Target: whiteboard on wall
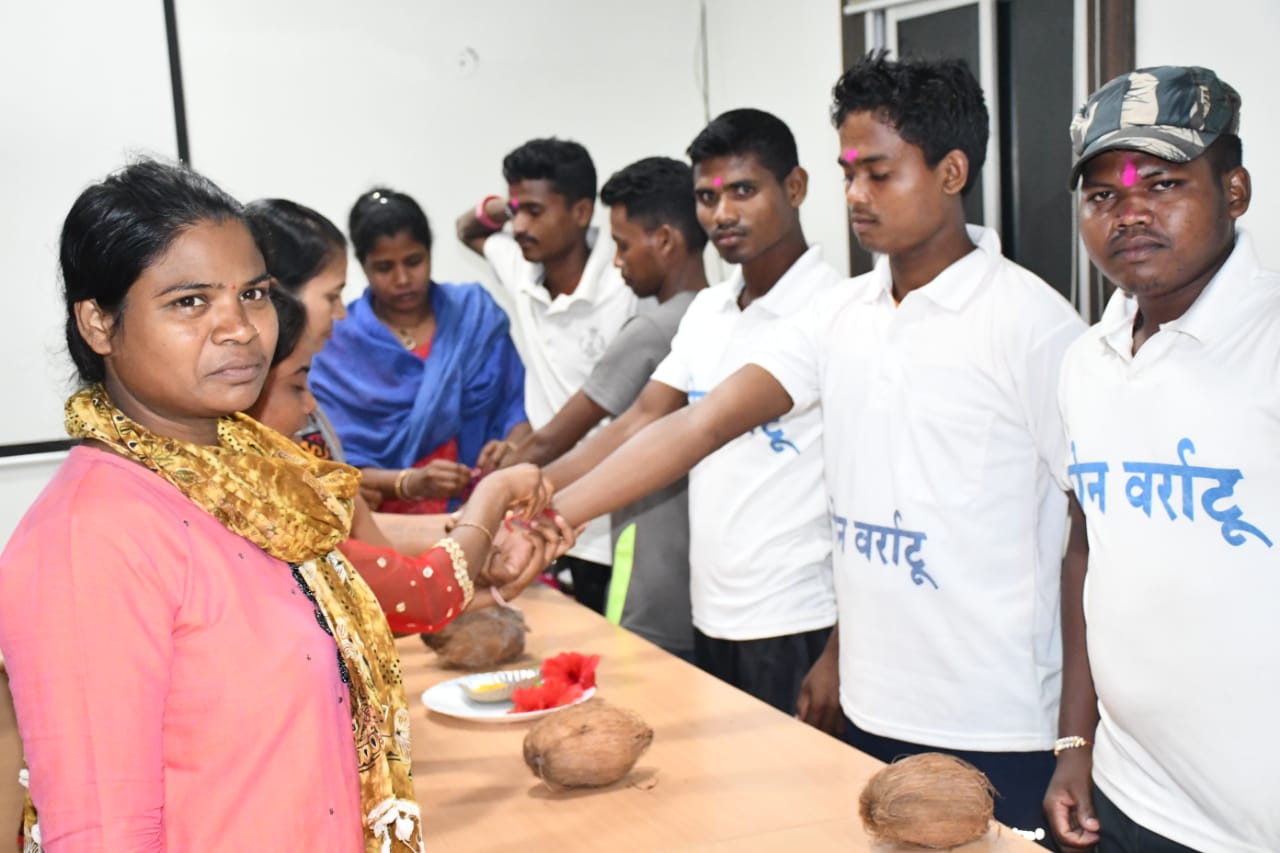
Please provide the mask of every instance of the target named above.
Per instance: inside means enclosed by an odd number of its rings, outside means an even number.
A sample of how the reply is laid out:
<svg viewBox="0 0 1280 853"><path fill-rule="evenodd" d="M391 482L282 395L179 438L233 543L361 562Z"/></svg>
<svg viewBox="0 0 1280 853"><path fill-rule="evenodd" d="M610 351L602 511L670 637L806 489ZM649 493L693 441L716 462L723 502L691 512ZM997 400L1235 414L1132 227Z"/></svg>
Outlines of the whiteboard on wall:
<svg viewBox="0 0 1280 853"><path fill-rule="evenodd" d="M454 235L454 219L486 195L506 192L500 165L504 154L530 138L553 135L582 142L591 153L601 184L615 171L645 155L679 157L705 123L699 75L699 7L688 0L602 0L483 1L470 3L375 0L360 4L323 0L220 0L178 0L177 9L192 163L239 198L286 197L318 209L345 230L348 211L358 195L380 182L411 194L424 207L434 232L433 277L441 281L488 280L485 262L460 245ZM349 301L365 289L364 275L353 264L345 296ZM595 222L608 223L598 204Z"/></svg>
<svg viewBox="0 0 1280 853"><path fill-rule="evenodd" d="M72 14L60 3L5 3L0 14L0 112L0 254L6 279L8 321L0 342L0 396L11 415L0 420L0 447L65 439L62 405L73 384L73 369L64 349L64 315L57 266L58 239L62 221L79 191L139 153L176 157L175 129L163 7L159 0L114 0L110 3L77 3Z"/></svg>

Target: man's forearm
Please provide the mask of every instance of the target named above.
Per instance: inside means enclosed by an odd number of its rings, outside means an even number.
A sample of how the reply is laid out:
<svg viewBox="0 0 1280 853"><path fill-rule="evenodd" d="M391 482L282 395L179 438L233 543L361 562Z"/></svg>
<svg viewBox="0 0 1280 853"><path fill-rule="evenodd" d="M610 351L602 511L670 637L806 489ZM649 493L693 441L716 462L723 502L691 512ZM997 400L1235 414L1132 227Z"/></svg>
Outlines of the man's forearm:
<svg viewBox="0 0 1280 853"><path fill-rule="evenodd" d="M647 426L583 476L572 480L572 485L557 494L555 502L556 509L572 524L577 525L622 507L676 480L725 442L714 443L707 433L698 434L690 408L686 407ZM554 484L562 474L548 469L548 477Z"/></svg>
<svg viewBox="0 0 1280 853"><path fill-rule="evenodd" d="M690 471L698 462L736 437L761 424L782 416L792 408L791 398L773 376L755 365L748 365L732 375L696 404L686 406L648 425L584 476L557 496L556 507L569 522L576 525L624 506L673 482ZM548 474L549 479L559 487L554 475Z"/></svg>
<svg viewBox="0 0 1280 853"><path fill-rule="evenodd" d="M634 404L618 417L585 441L580 441L570 450L545 468L544 475L558 489L563 489L585 475L632 437L654 421L686 405L687 395L663 383L651 380L644 388ZM598 413L592 426L608 413L580 392L574 395ZM589 426L581 431L584 436Z"/></svg>
<svg viewBox="0 0 1280 853"><path fill-rule="evenodd" d="M525 437L504 459L503 466L523 462L544 466L558 459L581 441L609 413L579 390L549 422Z"/></svg>
<svg viewBox="0 0 1280 853"><path fill-rule="evenodd" d="M499 227L495 228L479 219L475 208L470 208L458 217L456 224L456 232L459 240L478 254L483 254L483 245L488 236L500 230L502 226L509 218L506 202L496 197L491 197L484 202L483 210L491 223Z"/></svg>
<svg viewBox="0 0 1280 853"><path fill-rule="evenodd" d="M558 488L562 489L582 478L633 436L657 418L632 417L612 421L588 439L581 442L558 458L551 456L554 460L544 468L545 477Z"/></svg>
<svg viewBox="0 0 1280 853"><path fill-rule="evenodd" d="M1073 495L1071 499L1071 529L1067 552L1063 560L1061 590L1063 661L1063 681L1059 720L1059 736L1080 736L1093 741L1099 717L1096 695L1088 655L1083 598L1083 589L1088 566L1088 547L1084 516Z"/></svg>

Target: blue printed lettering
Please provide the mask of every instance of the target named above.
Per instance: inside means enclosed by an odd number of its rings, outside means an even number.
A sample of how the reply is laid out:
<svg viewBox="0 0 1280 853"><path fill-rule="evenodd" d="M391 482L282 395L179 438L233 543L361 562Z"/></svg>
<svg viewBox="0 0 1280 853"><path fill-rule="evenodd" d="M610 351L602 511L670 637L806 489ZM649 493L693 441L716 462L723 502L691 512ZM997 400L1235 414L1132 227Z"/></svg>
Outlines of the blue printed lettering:
<svg viewBox="0 0 1280 853"><path fill-rule="evenodd" d="M1226 543L1237 547L1244 544L1247 533L1271 548L1273 541L1256 526L1243 520L1244 511L1235 504L1218 506L1233 496L1235 485L1245 477L1239 468L1218 468L1191 464L1189 458L1196 453L1194 442L1188 437L1183 437L1177 444L1178 463L1135 461L1121 461L1122 470L1130 475L1125 484L1125 496L1130 506L1140 510L1150 519L1156 497L1170 521L1177 521L1179 515L1191 522L1196 522L1195 483L1197 479L1214 481L1216 485L1206 488L1200 498L1200 506L1207 517L1220 525L1220 532ZM1098 506L1100 512L1105 512L1105 475L1109 469L1106 462L1078 462L1074 441L1071 446L1073 462L1067 469L1068 475L1075 480L1075 490L1083 506L1087 493ZM1086 486L1084 478L1087 473L1097 478ZM1174 488L1180 489L1175 501Z"/></svg>
<svg viewBox="0 0 1280 853"><path fill-rule="evenodd" d="M927 537L927 533L903 529L900 525L902 517L900 511L895 511L892 527L854 521L854 550L871 562L873 545L883 565L900 565L904 558L911 571L910 578L915 585L921 586L927 581L935 590L939 588L937 583L925 569L925 562L920 555L920 550ZM837 514L833 507L831 515L835 529L835 537L841 553L845 552L846 534L850 519ZM903 549L902 542L905 538L909 543Z"/></svg>

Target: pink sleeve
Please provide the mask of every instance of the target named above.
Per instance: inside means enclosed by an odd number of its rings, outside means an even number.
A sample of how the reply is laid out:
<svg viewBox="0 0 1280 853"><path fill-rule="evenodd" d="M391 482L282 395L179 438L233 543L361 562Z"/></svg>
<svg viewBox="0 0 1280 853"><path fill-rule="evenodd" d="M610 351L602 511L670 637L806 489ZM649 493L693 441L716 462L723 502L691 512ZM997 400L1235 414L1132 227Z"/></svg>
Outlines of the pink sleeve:
<svg viewBox="0 0 1280 853"><path fill-rule="evenodd" d="M27 521L0 561L0 629L43 842L45 851L164 851L162 726L173 645L172 632L182 582L189 564L185 532L174 531L144 502L93 492L94 484L83 484L67 512Z"/></svg>

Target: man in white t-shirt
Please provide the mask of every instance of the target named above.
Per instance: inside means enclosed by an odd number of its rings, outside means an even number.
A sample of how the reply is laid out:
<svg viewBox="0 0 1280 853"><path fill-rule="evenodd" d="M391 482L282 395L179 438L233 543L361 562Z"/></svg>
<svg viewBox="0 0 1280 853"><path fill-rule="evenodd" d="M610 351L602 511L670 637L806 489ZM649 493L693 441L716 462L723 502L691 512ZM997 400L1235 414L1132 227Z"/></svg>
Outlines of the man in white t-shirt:
<svg viewBox="0 0 1280 853"><path fill-rule="evenodd" d="M666 157L646 157L613 174L600 191L600 201L610 209L611 234L618 250L615 261L626 283L643 302L657 300L658 306L633 316L613 340L585 383L550 421L503 457L503 466L527 461L544 467L573 448L605 419L620 416L634 403L656 367L670 352L672 339L687 308L707 284L704 255L707 237L696 217L692 172L689 164ZM684 659L692 660L693 641L689 581L689 523L687 481L681 480L611 514L614 557L605 617Z"/></svg>
<svg viewBox="0 0 1280 853"><path fill-rule="evenodd" d="M794 712L803 677L824 647L836 615L830 565L830 539L822 471L819 411L813 406L799 407L728 443L689 469L690 578L695 664L789 714ZM690 145L697 218L723 259L742 266L729 280L700 292L686 311L666 356L633 405L607 428L546 469L547 479L562 488L560 512L574 524L632 502L610 500L611 495L629 486L591 469L633 434L672 411L696 411L709 390L744 364L757 343L773 334L782 322L838 283L840 276L805 239L798 212L807 190L807 174L799 167L794 137L781 119L760 110L740 109L716 117ZM657 488L632 493L633 500Z"/></svg>
<svg viewBox="0 0 1280 853"><path fill-rule="evenodd" d="M1084 509L1089 535L1063 577L1064 680L1061 736L1074 747L1063 751L1045 802L1055 834L1064 848L1109 853L1272 853L1280 849L1280 746L1274 732L1280 696L1280 548L1280 275L1261 269L1250 241L1234 224L1248 209L1252 191L1237 135L1240 95L1206 68L1159 67L1138 70L1112 80L1091 96L1072 124L1081 236L1093 262L1119 288L1097 324L1069 350L1062 369L1061 402L1071 455L1062 477Z"/></svg>
<svg viewBox="0 0 1280 853"><path fill-rule="evenodd" d="M530 140L505 156L502 172L508 185L507 199L489 195L457 220L458 235L464 244L488 260L501 287L500 300L511 316L513 337L526 368L525 409L534 430L545 426L583 384L617 332L636 311L637 299L613 264L615 246L609 235L591 226L596 190L596 172L588 152L579 143L551 138ZM593 522L558 566L571 572L575 598L601 612L610 576L611 550L608 518Z"/></svg>
<svg viewBox="0 0 1280 853"><path fill-rule="evenodd" d="M808 677L802 699L824 709L818 719L837 726L843 708L848 741L882 760L933 749L959 755L985 771L999 791L996 818L1034 836L1045 834L1040 795L1051 774L1061 660L1057 634L1058 585L1068 505L1054 478L1066 455L1056 387L1062 353L1085 325L1067 302L1043 281L1003 257L994 231L966 227L961 194L975 182L987 149L988 117L980 85L961 62L890 61L874 55L855 64L836 85L834 114L853 230L862 245L882 256L874 271L813 298L812 304L759 341L751 363L720 384L701 403L649 427L594 472L600 487L610 484L618 502L655 487L736 435L792 411L820 406L839 619L831 644ZM571 521L582 503L595 507L600 497L576 495L571 487L556 502Z"/></svg>

